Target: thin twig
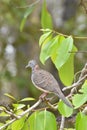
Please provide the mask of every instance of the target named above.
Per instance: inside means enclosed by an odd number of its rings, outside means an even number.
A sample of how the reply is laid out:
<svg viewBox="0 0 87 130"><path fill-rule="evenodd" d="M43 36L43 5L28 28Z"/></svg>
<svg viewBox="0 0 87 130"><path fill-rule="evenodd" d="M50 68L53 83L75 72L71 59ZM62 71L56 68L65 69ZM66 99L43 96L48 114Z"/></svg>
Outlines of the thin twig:
<svg viewBox="0 0 87 130"><path fill-rule="evenodd" d="M33 6L40 2L40 0L38 0L32 3L32 4L19 7L15 7L18 8L28 8Z"/></svg>
<svg viewBox="0 0 87 130"><path fill-rule="evenodd" d="M75 83L74 82L71 86L65 87L61 90L64 91L65 91L72 88L77 87L82 84L87 77L87 75L86 75L80 79Z"/></svg>
<svg viewBox="0 0 87 130"><path fill-rule="evenodd" d="M2 130L11 124L18 119L15 118L11 120L7 123L0 127L0 130Z"/></svg>
<svg viewBox="0 0 87 130"><path fill-rule="evenodd" d="M8 111L5 107L1 107L3 108L0 108L0 111L3 112L7 113L9 115L13 118L13 117L19 119L20 117L13 113L14 112Z"/></svg>
<svg viewBox="0 0 87 130"><path fill-rule="evenodd" d="M68 90L68 89L71 89L71 91L70 94L68 95L68 97L71 97L75 91L77 90L78 87L83 84L84 82L87 79L87 63L85 65L84 68L82 69L81 74L80 73L79 80L76 83L74 83L72 85L64 88L63 88L63 91ZM72 88L72 89L71 88Z"/></svg>
<svg viewBox="0 0 87 130"><path fill-rule="evenodd" d="M70 51L67 53L87 53L87 51Z"/></svg>
<svg viewBox="0 0 87 130"><path fill-rule="evenodd" d="M64 129L65 117L63 115L61 118L60 130L64 130Z"/></svg>
<svg viewBox="0 0 87 130"><path fill-rule="evenodd" d="M81 74L81 71L79 71L75 73L74 78L74 84L77 80L76 81L77 78L75 77L78 77L76 76Z"/></svg>
<svg viewBox="0 0 87 130"><path fill-rule="evenodd" d="M5 109L4 108L4 112L17 119L21 119L19 118L21 117L13 113L12 112Z"/></svg>
<svg viewBox="0 0 87 130"><path fill-rule="evenodd" d="M39 106L39 105L42 101L40 98L36 103L25 111L21 114L20 115L21 117L28 113L32 110L38 106Z"/></svg>
<svg viewBox="0 0 87 130"><path fill-rule="evenodd" d="M73 37L71 38L83 40L87 40L87 36L78 36L70 35ZM70 36L62 33L60 33L54 30L52 30L52 32L65 37L69 37Z"/></svg>
<svg viewBox="0 0 87 130"><path fill-rule="evenodd" d="M51 104L48 100L45 99L46 104L51 108L51 109L56 110L58 109L58 105L55 106Z"/></svg>
<svg viewBox="0 0 87 130"><path fill-rule="evenodd" d="M86 75L87 73L87 62L81 72L79 79L80 79Z"/></svg>
<svg viewBox="0 0 87 130"><path fill-rule="evenodd" d="M87 115L87 106L83 109L82 113L86 115Z"/></svg>

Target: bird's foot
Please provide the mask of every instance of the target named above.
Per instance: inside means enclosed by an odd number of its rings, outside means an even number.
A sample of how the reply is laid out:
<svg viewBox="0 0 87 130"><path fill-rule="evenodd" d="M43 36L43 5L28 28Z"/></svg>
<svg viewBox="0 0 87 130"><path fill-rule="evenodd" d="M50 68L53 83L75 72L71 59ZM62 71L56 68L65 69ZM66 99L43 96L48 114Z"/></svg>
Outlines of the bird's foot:
<svg viewBox="0 0 87 130"><path fill-rule="evenodd" d="M46 100L46 97L48 93L45 93L41 94L42 95L38 98L41 99L42 101Z"/></svg>

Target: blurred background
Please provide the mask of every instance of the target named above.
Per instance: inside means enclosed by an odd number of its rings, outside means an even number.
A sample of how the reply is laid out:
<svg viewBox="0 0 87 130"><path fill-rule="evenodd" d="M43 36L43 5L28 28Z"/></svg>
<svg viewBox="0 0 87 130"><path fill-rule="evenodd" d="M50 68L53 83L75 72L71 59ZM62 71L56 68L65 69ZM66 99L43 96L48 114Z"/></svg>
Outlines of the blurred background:
<svg viewBox="0 0 87 130"><path fill-rule="evenodd" d="M41 25L41 13L43 2L43 0L36 0L38 1L32 0L0 0L0 103L11 103L11 100L5 96L4 97L4 93L8 93L14 96L15 98L20 99L26 97L33 97L38 98L38 97L40 93L32 84L30 78L30 70L26 70L25 67L30 59L36 59L41 66L47 70L54 74L54 75L58 80L58 75L56 70L54 66L49 59L46 63L45 66L41 65L40 61L39 60L40 48L38 44L39 39L42 34L43 33L39 30L42 28ZM87 12L85 9L84 4L86 7L87 1L85 0L82 1L78 0L46 0L47 8L50 13L52 17L54 29L61 33L67 34L70 35L83 36L87 36ZM86 62L87 57L87 53L77 53L75 56L75 72L76 72L82 69L82 68ZM25 13L29 6L36 2L35 7L32 12L28 17L25 22L25 24L22 31L20 31L20 26L23 19ZM79 39L74 41L79 51L86 51L87 45L87 39L83 40Z"/></svg>

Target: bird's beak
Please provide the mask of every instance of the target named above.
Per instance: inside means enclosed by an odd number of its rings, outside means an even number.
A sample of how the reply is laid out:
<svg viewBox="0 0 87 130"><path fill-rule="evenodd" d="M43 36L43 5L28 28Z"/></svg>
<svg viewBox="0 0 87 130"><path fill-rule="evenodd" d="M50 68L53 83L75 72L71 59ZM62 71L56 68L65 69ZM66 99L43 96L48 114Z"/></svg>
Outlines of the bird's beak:
<svg viewBox="0 0 87 130"><path fill-rule="evenodd" d="M29 66L29 64L25 66L26 70Z"/></svg>

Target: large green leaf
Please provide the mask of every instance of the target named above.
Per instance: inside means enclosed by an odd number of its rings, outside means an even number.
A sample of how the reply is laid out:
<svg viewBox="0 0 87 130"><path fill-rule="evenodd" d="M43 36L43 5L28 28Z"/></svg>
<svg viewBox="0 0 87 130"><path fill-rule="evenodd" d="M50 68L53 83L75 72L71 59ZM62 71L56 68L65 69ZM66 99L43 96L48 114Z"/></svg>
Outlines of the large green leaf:
<svg viewBox="0 0 87 130"><path fill-rule="evenodd" d="M73 40L71 36L69 36L69 37L65 39L63 37L63 40L62 40L58 49L56 53L58 53L54 56L53 57L55 58L52 58L54 63L58 70L65 64L68 59L70 55L69 51L71 51L73 47Z"/></svg>
<svg viewBox="0 0 87 130"><path fill-rule="evenodd" d="M58 104L58 109L61 114L65 117L70 117L68 116L72 115L73 111L73 109L69 107L64 103L62 102L64 101L60 101Z"/></svg>
<svg viewBox="0 0 87 130"><path fill-rule="evenodd" d="M22 129L20 130L30 130L30 129L29 125L30 127L29 122L27 119L24 123L24 125Z"/></svg>
<svg viewBox="0 0 87 130"><path fill-rule="evenodd" d="M42 9L41 18L41 22L42 28L46 29L47 28L53 29L51 28L53 28L52 19L52 18L47 9L46 5L46 1L44 0L44 1Z"/></svg>
<svg viewBox="0 0 87 130"><path fill-rule="evenodd" d="M29 122L30 129L28 130L57 130L56 118L55 117L51 112L44 110L46 111L37 112L33 113L29 118L28 120Z"/></svg>
<svg viewBox="0 0 87 130"><path fill-rule="evenodd" d="M76 118L76 130L87 130L87 115L84 115L84 114L80 112L80 114L79 112Z"/></svg>
<svg viewBox="0 0 87 130"><path fill-rule="evenodd" d="M64 85L68 86L71 85L72 82L74 77L74 55L76 54L72 53L71 53L67 61L59 70L59 76L61 80L64 84ZM76 47L74 46L72 50L73 51L77 51Z"/></svg>

